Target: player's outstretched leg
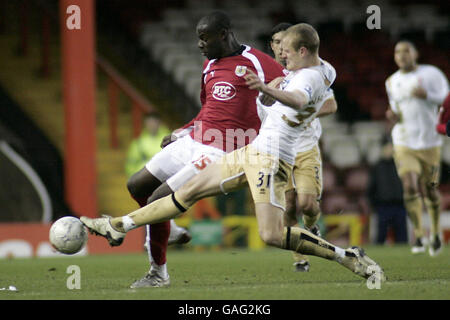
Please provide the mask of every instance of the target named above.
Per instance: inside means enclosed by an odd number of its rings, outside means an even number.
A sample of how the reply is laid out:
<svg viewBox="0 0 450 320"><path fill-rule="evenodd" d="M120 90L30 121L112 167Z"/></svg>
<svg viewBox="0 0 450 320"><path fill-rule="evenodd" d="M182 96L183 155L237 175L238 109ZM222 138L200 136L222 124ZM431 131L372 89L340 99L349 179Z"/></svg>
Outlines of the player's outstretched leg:
<svg viewBox="0 0 450 320"><path fill-rule="evenodd" d="M147 224L153 224L168 221L177 217L183 213L197 201L203 198L213 196L221 193L220 185L221 179L216 173L221 169L219 164L213 163L204 169L203 173L194 177L175 193L159 199L151 203L124 216L111 218L104 218L91 219L87 217L81 217L80 219L90 231L96 234L107 238L109 243L113 246L121 244L126 233L131 230Z"/></svg>
<svg viewBox="0 0 450 320"><path fill-rule="evenodd" d="M127 232L143 225L159 223L164 221L168 221L186 211L186 210L180 202L175 199L175 194L159 199L141 208L134 211L127 215L120 217L104 217L92 219L84 216L80 217L81 222L88 228L91 233L105 237L111 246L117 246L121 244Z"/></svg>
<svg viewBox="0 0 450 320"><path fill-rule="evenodd" d="M295 189L291 189L285 192L286 204L286 208L283 214L283 218L284 226L288 227L298 226L297 215L297 195ZM293 264L295 272L308 272L310 268L310 265L308 257L292 250L292 254L294 262Z"/></svg>
<svg viewBox="0 0 450 320"><path fill-rule="evenodd" d="M339 263L361 277L368 278L375 274L381 281L385 280L384 272L379 265L365 254L364 250L358 247L353 247L346 249L344 249L337 247L306 230L301 228L291 228L287 227L284 228L282 248L295 251L303 254L316 256L331 260L337 261Z"/></svg>

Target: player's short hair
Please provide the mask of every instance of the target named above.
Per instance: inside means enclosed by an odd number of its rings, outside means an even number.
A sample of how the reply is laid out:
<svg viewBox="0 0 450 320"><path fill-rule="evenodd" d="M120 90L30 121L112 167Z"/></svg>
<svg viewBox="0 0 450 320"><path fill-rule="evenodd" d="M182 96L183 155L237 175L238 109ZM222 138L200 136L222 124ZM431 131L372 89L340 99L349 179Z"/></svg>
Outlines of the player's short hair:
<svg viewBox="0 0 450 320"><path fill-rule="evenodd" d="M210 30L212 31L216 31L217 32L224 29L226 30L230 30L232 28L231 21L229 17L225 12L218 10L210 13L200 19L198 24L202 23L207 24Z"/></svg>
<svg viewBox="0 0 450 320"><path fill-rule="evenodd" d="M405 43L407 44L417 52L418 52L416 45L410 40L406 39L399 39L401 40L397 41L396 45L400 43Z"/></svg>
<svg viewBox="0 0 450 320"><path fill-rule="evenodd" d="M291 23L283 22L282 22L274 26L271 30L270 34L270 38L272 38L273 35L279 32L287 30L287 29L293 25Z"/></svg>
<svg viewBox="0 0 450 320"><path fill-rule="evenodd" d="M306 23L302 23L291 26L286 31L293 36L293 40L292 45L297 52L301 47L305 47L311 54L317 53L320 45L320 39L318 34L316 30L310 25Z"/></svg>

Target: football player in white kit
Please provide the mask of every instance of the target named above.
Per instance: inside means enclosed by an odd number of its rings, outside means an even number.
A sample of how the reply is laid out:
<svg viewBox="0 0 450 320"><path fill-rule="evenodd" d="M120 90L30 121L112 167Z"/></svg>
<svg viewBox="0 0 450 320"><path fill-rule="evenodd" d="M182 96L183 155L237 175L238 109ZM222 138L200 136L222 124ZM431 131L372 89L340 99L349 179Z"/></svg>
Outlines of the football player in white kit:
<svg viewBox="0 0 450 320"><path fill-rule="evenodd" d="M245 78L248 86L274 98L276 102L266 110L267 114L256 139L248 145L227 154L216 162L211 164L175 192L127 215L115 218L106 217L94 219L81 216L81 221L93 232L105 237L110 241L121 242L128 231L146 224L165 221L178 216L202 198L229 192L248 185L254 201L260 236L265 243L271 246L316 256L335 261L362 277L377 276L384 281L384 274L380 267L358 247L344 249L337 247L308 231L298 227L284 227L283 216L285 204L285 192L296 157L295 147L298 143L299 135L314 119L324 101L329 98L329 89L335 78L335 73L330 71L328 65L322 63L318 55L319 41L318 34L312 26L303 23L291 27L283 39L283 54L286 60L286 67L290 72L285 78L278 89L265 85L254 72L248 70Z"/></svg>
<svg viewBox="0 0 450 320"><path fill-rule="evenodd" d="M390 106L386 113L387 118L395 124L392 130L392 137L394 148L394 158L399 176L403 184L404 198L404 204L414 228L415 242L411 250L413 254L424 252L428 242L425 237L422 224L422 215L423 211L422 200L419 190L422 186L425 205L430 218L430 231L429 254L433 256L437 255L442 248L442 242L439 223L440 205L439 182L442 138L435 129L438 122L438 111L449 91L448 81L442 71L431 65L417 64L418 52L414 45L408 41L399 41L395 47L394 59L399 69L386 80L386 88Z"/></svg>
<svg viewBox="0 0 450 320"><path fill-rule="evenodd" d="M299 218L296 213L302 214L303 226L316 235L320 236L320 228L316 225L321 213L320 204L320 200L322 192L322 161L319 146L319 141L322 131L321 124L318 118L337 112L337 105L330 87L330 98L325 101L310 126L303 130L296 148L297 153L293 170L292 177L286 191L286 210L284 216L284 220L285 226L293 226L297 224ZM281 23L272 28L270 45L276 61L285 67L285 63L282 53L281 42L288 28L293 25L287 23ZM293 251L294 266L294 271L307 272L310 268L309 258ZM258 110L264 111L264 104L258 100ZM330 72L335 72L332 66L328 65ZM322 65L328 62L321 60Z"/></svg>

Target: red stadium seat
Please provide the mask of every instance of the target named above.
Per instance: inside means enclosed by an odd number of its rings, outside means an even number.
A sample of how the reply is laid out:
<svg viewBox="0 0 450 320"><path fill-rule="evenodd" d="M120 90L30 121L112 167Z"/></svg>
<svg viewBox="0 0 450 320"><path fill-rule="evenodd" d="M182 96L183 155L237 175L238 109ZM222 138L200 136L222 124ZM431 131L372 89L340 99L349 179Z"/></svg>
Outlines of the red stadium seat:
<svg viewBox="0 0 450 320"><path fill-rule="evenodd" d="M346 188L349 192L361 194L365 192L368 184L369 176L368 169L364 167L356 167L358 168L349 169L345 175L344 184Z"/></svg>
<svg viewBox="0 0 450 320"><path fill-rule="evenodd" d="M330 166L324 166L322 172L322 177L323 191L325 192L329 192L334 190L337 184L337 179L335 170Z"/></svg>
<svg viewBox="0 0 450 320"><path fill-rule="evenodd" d="M332 193L328 193L323 197L322 202L322 212L325 214L336 214L344 210L344 209L347 205L348 200L347 196L345 192L334 192Z"/></svg>

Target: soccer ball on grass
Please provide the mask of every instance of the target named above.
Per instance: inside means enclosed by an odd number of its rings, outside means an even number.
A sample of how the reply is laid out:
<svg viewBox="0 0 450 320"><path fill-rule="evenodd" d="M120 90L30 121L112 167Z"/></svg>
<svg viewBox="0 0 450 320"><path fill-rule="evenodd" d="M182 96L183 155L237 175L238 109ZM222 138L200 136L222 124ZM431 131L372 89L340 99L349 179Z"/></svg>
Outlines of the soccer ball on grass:
<svg viewBox="0 0 450 320"><path fill-rule="evenodd" d="M49 234L49 238L50 242L55 249L60 252L66 254L74 254L80 251L85 245L87 241L88 237L87 230L79 219L71 216L67 216L59 219L53 223L50 229Z"/></svg>

